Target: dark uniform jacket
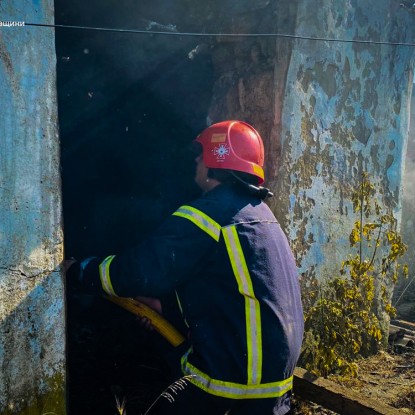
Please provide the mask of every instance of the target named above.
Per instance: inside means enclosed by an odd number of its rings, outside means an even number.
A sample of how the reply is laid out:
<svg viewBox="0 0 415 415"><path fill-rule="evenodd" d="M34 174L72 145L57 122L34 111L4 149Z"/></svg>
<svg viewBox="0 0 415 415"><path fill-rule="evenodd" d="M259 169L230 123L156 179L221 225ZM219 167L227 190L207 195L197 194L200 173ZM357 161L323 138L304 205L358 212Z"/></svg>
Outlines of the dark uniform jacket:
<svg viewBox="0 0 415 415"><path fill-rule="evenodd" d="M285 397L292 387L292 376L300 351L303 333L303 316L296 265L285 235L268 206L257 198L246 194L242 189L226 185L220 185L188 205L182 206L145 242L122 254L90 262L84 272L84 285L102 289L109 294L127 297L142 296L157 297L176 289L184 317L189 327L192 347L182 358L183 374L193 375L191 382L208 393L233 399L280 398L282 406Z"/></svg>

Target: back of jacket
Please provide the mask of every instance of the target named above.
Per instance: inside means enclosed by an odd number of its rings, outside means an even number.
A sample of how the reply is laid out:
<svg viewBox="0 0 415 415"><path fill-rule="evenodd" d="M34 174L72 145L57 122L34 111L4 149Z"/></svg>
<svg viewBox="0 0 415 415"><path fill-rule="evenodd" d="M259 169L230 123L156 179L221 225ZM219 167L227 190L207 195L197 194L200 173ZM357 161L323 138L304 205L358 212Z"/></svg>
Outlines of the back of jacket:
<svg viewBox="0 0 415 415"><path fill-rule="evenodd" d="M231 383L251 385L262 385L286 379L291 376L299 356L303 333L303 316L297 270L294 259L286 238L279 224L266 204L229 186L221 185L186 207L203 213L218 225L219 235L216 241L212 236L211 247L205 252L192 276L177 288L184 315L190 327L193 349L184 361L184 369L188 362L209 378ZM195 244L188 256L197 255L199 247Z"/></svg>

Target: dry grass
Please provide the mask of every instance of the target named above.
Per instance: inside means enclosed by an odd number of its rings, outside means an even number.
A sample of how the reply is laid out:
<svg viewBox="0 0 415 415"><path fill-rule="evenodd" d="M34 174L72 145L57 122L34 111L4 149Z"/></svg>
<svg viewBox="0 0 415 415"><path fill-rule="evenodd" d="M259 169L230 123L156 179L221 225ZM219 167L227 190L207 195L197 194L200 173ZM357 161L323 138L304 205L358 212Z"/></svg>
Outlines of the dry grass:
<svg viewBox="0 0 415 415"><path fill-rule="evenodd" d="M121 402L117 396L115 397L116 401L116 407L119 415L127 415L126 408L125 409L126 402L125 397Z"/></svg>
<svg viewBox="0 0 415 415"><path fill-rule="evenodd" d="M403 390L400 396L398 396L396 401L394 404L395 408L406 409L409 411L404 411L412 415L415 415L415 381L413 384Z"/></svg>
<svg viewBox="0 0 415 415"><path fill-rule="evenodd" d="M174 402L175 398L175 395L179 395L180 391L184 390L187 385L187 383L191 378L194 375L188 375L182 377L171 384L157 397L144 414L145 415L149 415L150 411L158 401L158 400L162 398L167 399L170 403Z"/></svg>
<svg viewBox="0 0 415 415"><path fill-rule="evenodd" d="M357 379L349 379L331 376L330 379L351 389L360 393L364 396L378 400L387 405L401 409L403 413L415 415L415 351L414 350L399 354L381 352L376 355L358 362L359 368Z"/></svg>

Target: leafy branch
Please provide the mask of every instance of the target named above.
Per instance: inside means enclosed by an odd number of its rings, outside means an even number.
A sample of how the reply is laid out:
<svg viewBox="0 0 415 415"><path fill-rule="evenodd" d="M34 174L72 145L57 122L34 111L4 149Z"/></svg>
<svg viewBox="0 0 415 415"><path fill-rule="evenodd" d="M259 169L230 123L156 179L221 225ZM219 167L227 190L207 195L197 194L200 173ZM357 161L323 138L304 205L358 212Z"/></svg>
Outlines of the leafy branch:
<svg viewBox="0 0 415 415"><path fill-rule="evenodd" d="M338 275L330 279L324 284L316 280L312 281L315 302L305 308L305 323L306 333L301 360L302 365L316 374L326 376L331 373L356 376L357 366L355 362L359 356L367 356L375 352L381 347L384 336L382 322L378 316L385 314L391 317L397 312L391 303L391 289L397 280L399 272L408 277L408 267L397 262L408 249L397 230L397 222L392 213L384 213L376 198L377 191L366 172L352 194L353 210L359 217L354 224L349 236L350 245L352 252L341 264Z"/></svg>

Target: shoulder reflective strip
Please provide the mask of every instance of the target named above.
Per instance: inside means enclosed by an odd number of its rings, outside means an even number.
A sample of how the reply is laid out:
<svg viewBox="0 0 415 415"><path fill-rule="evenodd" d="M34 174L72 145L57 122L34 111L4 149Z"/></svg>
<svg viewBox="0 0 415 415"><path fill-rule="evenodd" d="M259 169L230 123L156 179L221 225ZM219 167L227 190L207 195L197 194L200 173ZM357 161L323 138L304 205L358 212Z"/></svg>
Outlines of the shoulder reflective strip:
<svg viewBox="0 0 415 415"><path fill-rule="evenodd" d="M214 240L219 241L220 235L221 226L216 222L204 213L197 209L190 206L182 206L172 214L181 217L188 219L213 238Z"/></svg>
<svg viewBox="0 0 415 415"><path fill-rule="evenodd" d="M109 295L113 296L117 296L114 290L111 282L109 268L112 261L115 257L115 255L111 256L108 256L99 266L99 270L100 278L103 290Z"/></svg>
<svg viewBox="0 0 415 415"><path fill-rule="evenodd" d="M293 376L290 377L281 381L252 385L248 385L230 382L227 382L211 378L188 362L187 359L188 352L182 358L182 370L185 375L191 375L189 381L201 389L211 394L218 396L234 399L245 399L272 398L281 397L293 388Z"/></svg>
<svg viewBox="0 0 415 415"><path fill-rule="evenodd" d="M247 339L247 364L248 384L258 384L261 382L262 370L262 336L260 306L255 296L251 279L246 263L245 259L235 225L222 228L224 239L230 259L235 277L238 284L239 292L244 296L245 302L246 335Z"/></svg>

